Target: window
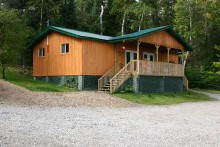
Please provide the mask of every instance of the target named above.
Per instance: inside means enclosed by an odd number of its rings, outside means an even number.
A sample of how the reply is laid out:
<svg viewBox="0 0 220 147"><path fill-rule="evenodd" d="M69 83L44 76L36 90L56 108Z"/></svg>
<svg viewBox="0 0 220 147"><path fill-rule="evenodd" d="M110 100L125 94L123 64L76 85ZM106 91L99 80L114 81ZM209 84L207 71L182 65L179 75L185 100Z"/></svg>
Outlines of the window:
<svg viewBox="0 0 220 147"><path fill-rule="evenodd" d="M44 57L45 55L45 50L46 49L42 48L38 50L38 56L40 57Z"/></svg>
<svg viewBox="0 0 220 147"><path fill-rule="evenodd" d="M144 52L143 54L143 58L144 60L153 61L155 60L155 55L151 53Z"/></svg>
<svg viewBox="0 0 220 147"><path fill-rule="evenodd" d="M66 54L64 53L69 53L69 44L62 44L61 47L61 53Z"/></svg>

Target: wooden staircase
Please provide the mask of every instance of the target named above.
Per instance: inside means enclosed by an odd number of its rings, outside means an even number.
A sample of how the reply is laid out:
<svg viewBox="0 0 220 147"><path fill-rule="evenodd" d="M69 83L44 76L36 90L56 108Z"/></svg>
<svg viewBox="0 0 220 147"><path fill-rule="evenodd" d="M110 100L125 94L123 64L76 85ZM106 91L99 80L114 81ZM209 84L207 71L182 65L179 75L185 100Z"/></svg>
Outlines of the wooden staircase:
<svg viewBox="0 0 220 147"><path fill-rule="evenodd" d="M137 68L135 67L137 66L136 61L132 61L127 64L118 72L113 76L109 76L112 75L113 71L114 68L108 72L103 76L99 79L98 84L99 82L99 90L102 91L113 93L114 92L135 72ZM110 77L112 78L109 78Z"/></svg>

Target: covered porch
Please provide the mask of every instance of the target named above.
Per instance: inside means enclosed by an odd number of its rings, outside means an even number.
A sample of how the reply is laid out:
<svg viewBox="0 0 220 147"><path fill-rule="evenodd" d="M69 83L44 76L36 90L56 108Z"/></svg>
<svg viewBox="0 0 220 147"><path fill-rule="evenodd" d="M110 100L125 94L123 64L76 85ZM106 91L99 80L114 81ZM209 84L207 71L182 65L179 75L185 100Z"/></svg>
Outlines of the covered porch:
<svg viewBox="0 0 220 147"><path fill-rule="evenodd" d="M169 33L166 31L160 31L155 33L147 35L140 36L135 39L122 40L115 45L115 66L99 79L98 84L100 90L103 90L103 87L107 89L112 93L113 92L132 76L139 77L139 76L162 77L174 77L182 79L184 85L188 88L188 82L184 75L184 71L183 60L182 56L184 49L183 43L179 40L175 38Z"/></svg>

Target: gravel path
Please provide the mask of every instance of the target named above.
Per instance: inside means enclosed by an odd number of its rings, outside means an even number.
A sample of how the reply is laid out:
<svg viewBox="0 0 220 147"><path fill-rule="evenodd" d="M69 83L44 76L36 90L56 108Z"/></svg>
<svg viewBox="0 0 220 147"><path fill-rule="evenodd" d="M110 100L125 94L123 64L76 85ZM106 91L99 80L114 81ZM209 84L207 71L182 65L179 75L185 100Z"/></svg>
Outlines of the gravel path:
<svg viewBox="0 0 220 147"><path fill-rule="evenodd" d="M113 146L118 147L131 146L146 147L176 147L180 146L205 147L220 147L220 103L215 101L216 102L194 103L189 103L173 106L159 106L136 107L123 108L95 107L76 107L70 108L54 107L46 108L37 106L31 107L0 105L0 146L17 146L21 147L28 146L52 146L56 147L61 146L88 147L86 146L99 147L105 146L109 147Z"/></svg>
<svg viewBox="0 0 220 147"><path fill-rule="evenodd" d="M190 90L194 92L203 94L208 96L212 98L214 98L220 100L220 94L216 94L202 91L194 90Z"/></svg>
<svg viewBox="0 0 220 147"><path fill-rule="evenodd" d="M107 94L103 92L87 91L75 92L62 93L58 92L32 92L23 88L10 83L6 81L0 79L0 103L3 104L18 105L27 106L34 106L36 105L50 107L74 107L79 106L100 107L128 107L138 105L133 103L113 96L109 94Z"/></svg>
<svg viewBox="0 0 220 147"><path fill-rule="evenodd" d="M127 146L132 147L186 147L220 147L220 101L216 101L193 103L187 103L169 106L145 106L135 105L126 101L122 101L108 95L101 93L90 92L80 93L57 94L51 93L34 93L13 85L4 81L0 81L0 147L25 147L34 146L41 147L48 146L59 147L64 146L85 147L89 146L96 147L123 147ZM103 107L99 104L94 104L94 101L89 98L82 98L91 103L88 105L83 105L86 103L80 101L74 96L83 95L92 97L96 95ZM67 106L79 106L77 107L68 107L57 99L59 98L67 100L73 104ZM45 100L55 98L53 104L49 107L45 105L53 100ZM105 96L106 100L102 100L101 96ZM110 105L104 102L112 102ZM68 100L71 98L76 100ZM72 103L78 103L76 105Z"/></svg>

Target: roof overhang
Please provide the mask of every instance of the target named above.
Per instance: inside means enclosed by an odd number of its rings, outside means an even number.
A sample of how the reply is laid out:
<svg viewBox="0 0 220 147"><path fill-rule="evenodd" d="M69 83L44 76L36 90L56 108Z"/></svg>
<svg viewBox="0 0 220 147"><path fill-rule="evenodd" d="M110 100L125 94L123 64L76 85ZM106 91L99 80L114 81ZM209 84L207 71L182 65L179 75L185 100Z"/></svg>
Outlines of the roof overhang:
<svg viewBox="0 0 220 147"><path fill-rule="evenodd" d="M138 32L133 33L120 36L112 37L108 36L104 36L104 38L102 35L94 34L90 33L90 36L94 35L97 37L91 37L84 35L80 35L75 33L71 33L62 28L60 29L57 27L50 26L45 30L38 36L36 38L28 47L28 48L33 49L35 45L39 43L42 39L50 33L53 32L57 32L66 35L78 38L91 40L104 42L109 43L117 43L122 41L126 41L137 40L141 37L155 33L161 31L165 30L166 31L172 36L181 44L184 46L184 50L188 51L192 51L192 49L190 45L179 35L169 26L166 26L154 28L142 30ZM86 32L81 32L84 33ZM80 32L79 30L78 32Z"/></svg>

